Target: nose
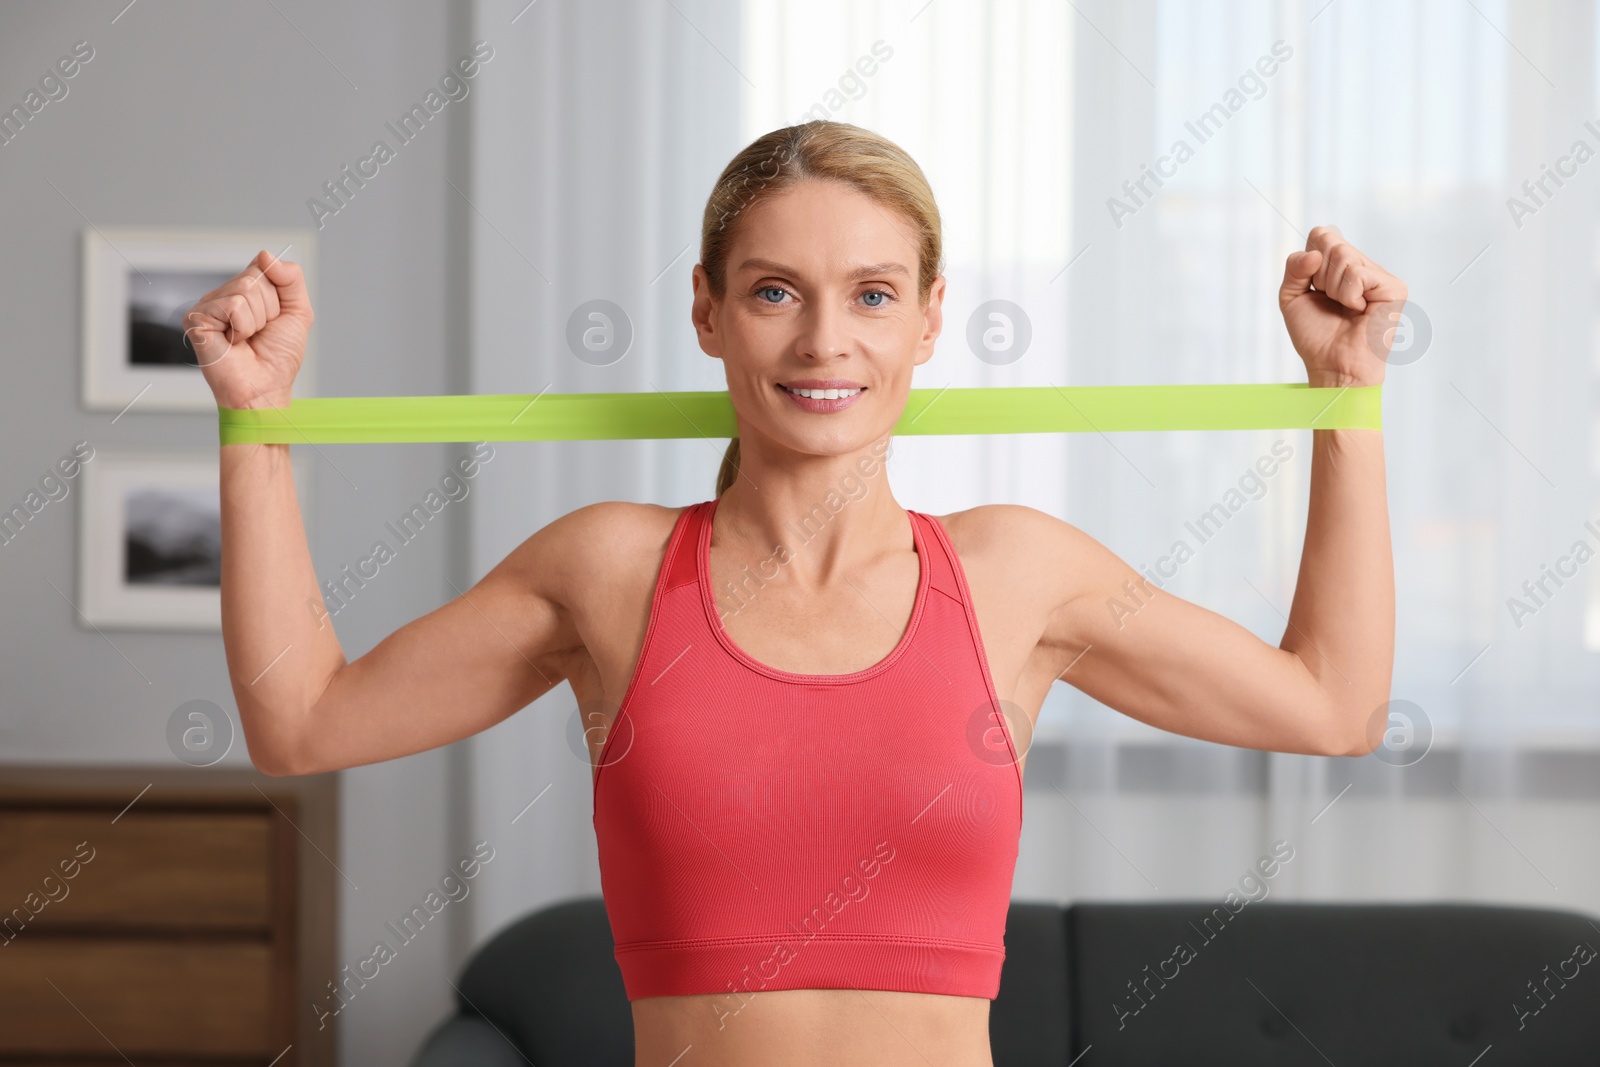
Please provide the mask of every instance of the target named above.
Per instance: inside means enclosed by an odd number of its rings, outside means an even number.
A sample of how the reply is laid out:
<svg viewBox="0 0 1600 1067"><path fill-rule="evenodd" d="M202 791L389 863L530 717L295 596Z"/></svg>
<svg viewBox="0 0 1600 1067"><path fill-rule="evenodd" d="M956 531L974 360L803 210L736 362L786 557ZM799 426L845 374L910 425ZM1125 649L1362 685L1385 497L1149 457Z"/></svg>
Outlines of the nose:
<svg viewBox="0 0 1600 1067"><path fill-rule="evenodd" d="M813 361L821 363L849 356L850 337L846 313L829 301L819 299L802 310L800 332L797 342L799 354Z"/></svg>

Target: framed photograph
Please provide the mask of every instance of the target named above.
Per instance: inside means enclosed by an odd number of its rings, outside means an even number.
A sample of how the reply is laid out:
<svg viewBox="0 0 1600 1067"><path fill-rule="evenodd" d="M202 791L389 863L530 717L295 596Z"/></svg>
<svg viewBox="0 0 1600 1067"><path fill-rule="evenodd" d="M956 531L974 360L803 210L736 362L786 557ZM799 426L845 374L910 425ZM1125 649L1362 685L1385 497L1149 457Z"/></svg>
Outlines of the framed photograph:
<svg viewBox="0 0 1600 1067"><path fill-rule="evenodd" d="M215 411L215 402L183 333L182 317L200 297L243 270L261 248L301 265L314 306L316 301L314 230L279 228L244 229L87 227L83 230L82 321L82 402L87 409L121 411L136 403L140 411ZM314 395L314 336L296 382L296 396Z"/></svg>
<svg viewBox="0 0 1600 1067"><path fill-rule="evenodd" d="M221 631L220 598L221 534L218 449L163 451L100 448L82 465L79 522L79 605L84 621L102 628ZM294 457L296 491L305 520L309 524L309 485L306 465Z"/></svg>

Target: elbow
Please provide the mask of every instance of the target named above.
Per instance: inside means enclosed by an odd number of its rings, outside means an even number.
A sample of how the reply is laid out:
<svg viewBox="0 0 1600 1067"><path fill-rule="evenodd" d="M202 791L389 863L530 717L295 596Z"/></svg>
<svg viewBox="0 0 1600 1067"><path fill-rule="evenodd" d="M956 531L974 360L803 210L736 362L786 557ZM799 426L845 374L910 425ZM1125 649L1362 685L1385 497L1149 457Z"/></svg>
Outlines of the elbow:
<svg viewBox="0 0 1600 1067"><path fill-rule="evenodd" d="M315 703L310 701L269 700L240 696L238 706L243 735L250 761L257 771L271 777L290 777L316 774L328 769L319 765L322 755L314 741L315 731L310 729Z"/></svg>
<svg viewBox="0 0 1600 1067"><path fill-rule="evenodd" d="M1352 714L1349 709L1331 708L1328 717L1333 726L1323 740L1321 755L1359 757L1368 755L1381 746L1385 721L1380 717Z"/></svg>
<svg viewBox="0 0 1600 1067"><path fill-rule="evenodd" d="M250 750L251 761L256 770L270 777L290 777L309 773L293 760L286 758L283 754L252 746Z"/></svg>
<svg viewBox="0 0 1600 1067"><path fill-rule="evenodd" d="M1363 736L1352 743L1338 750L1328 753L1329 755L1340 756L1360 757L1372 753L1380 746L1371 739Z"/></svg>
<svg viewBox="0 0 1600 1067"><path fill-rule="evenodd" d="M266 737L258 733L254 737L246 730L246 743L252 765L261 773L271 777L290 777L316 773L316 768L311 766L305 747L292 736L279 732L276 736Z"/></svg>

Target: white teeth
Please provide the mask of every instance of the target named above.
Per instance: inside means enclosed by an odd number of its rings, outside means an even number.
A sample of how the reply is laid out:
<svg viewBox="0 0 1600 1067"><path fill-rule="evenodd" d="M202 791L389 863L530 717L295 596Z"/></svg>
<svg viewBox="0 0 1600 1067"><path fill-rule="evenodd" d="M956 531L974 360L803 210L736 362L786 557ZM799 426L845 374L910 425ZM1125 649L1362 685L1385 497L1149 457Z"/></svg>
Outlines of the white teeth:
<svg viewBox="0 0 1600 1067"><path fill-rule="evenodd" d="M827 389L807 389L784 387L789 391L798 395L809 398L832 399L847 398L855 395L862 391L858 388L850 389L831 388Z"/></svg>

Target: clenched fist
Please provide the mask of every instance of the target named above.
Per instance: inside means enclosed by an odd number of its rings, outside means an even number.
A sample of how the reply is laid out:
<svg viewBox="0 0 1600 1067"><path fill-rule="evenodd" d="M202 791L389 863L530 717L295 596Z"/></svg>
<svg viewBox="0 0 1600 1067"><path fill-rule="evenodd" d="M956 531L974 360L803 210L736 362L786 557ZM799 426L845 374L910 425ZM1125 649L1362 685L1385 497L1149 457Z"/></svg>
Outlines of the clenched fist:
<svg viewBox="0 0 1600 1067"><path fill-rule="evenodd" d="M1319 225L1310 231L1305 250L1289 254L1279 296L1281 309L1293 345L1307 367L1309 384L1314 387L1370 386L1382 383L1389 350L1407 294L1406 284L1379 266L1344 239L1336 227Z"/></svg>
<svg viewBox="0 0 1600 1067"><path fill-rule="evenodd" d="M183 317L185 338L196 353L198 364L220 408L288 407L293 381L303 360L309 331L314 318L301 268L293 262L277 259L263 249L242 272L202 297Z"/></svg>

